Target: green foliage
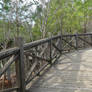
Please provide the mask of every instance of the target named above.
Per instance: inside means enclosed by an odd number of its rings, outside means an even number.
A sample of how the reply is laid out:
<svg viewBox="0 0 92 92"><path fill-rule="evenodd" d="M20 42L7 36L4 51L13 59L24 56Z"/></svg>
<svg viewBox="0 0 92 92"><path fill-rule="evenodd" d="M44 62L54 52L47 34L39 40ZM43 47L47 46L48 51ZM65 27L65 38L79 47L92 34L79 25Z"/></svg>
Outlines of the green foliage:
<svg viewBox="0 0 92 92"><path fill-rule="evenodd" d="M18 14L16 14L16 9L13 10L15 10L12 14L12 8L14 7L16 7L11 4L11 0L2 0L2 2L0 2L0 15L3 15L0 22L0 39L3 39L4 37L4 31L7 32L10 30L10 38L15 37L16 31L17 22L19 22L19 31L20 35L24 37L27 41L30 41L30 36L30 32L32 33L33 39L31 39L32 40L36 40L42 38L42 36L45 32L46 35L43 37L48 37L50 32L53 36L54 35L58 34L62 29L63 33L70 33L72 34L77 33L81 33L85 31L86 30L87 32L87 23L92 20L90 20L92 15L92 0L58 0L51 0L48 2L44 4L46 7L44 8L42 4L35 0L29 2L31 3L25 5L23 0L20 0L20 6L18 6ZM35 6L36 8L36 10L34 11L32 11L32 7ZM29 28L29 32L28 29L24 27L26 27L26 23L29 25L27 25ZM2 24L6 25L5 26L5 28L2 28ZM16 21L16 16L18 16L18 21ZM33 27L33 23L34 21L34 25ZM31 25L31 29L30 27ZM6 19L8 20L5 20Z"/></svg>
<svg viewBox="0 0 92 92"><path fill-rule="evenodd" d="M61 26L56 25L57 20L62 22L62 29L65 33L65 30L69 32L71 28L71 33L75 33L78 32L76 33L81 32L83 32L83 25L85 22L86 20L87 22L90 16L91 14L92 16L92 12L91 12L92 10L90 10L89 8L90 8L92 9L92 7L90 4L90 3L92 4L92 1L91 0L87 0L83 2L80 0L75 0L73 1L69 0L67 3L67 0L57 1L58 0L53 0L49 3L51 3L50 6L51 4L50 12L49 16L48 21L52 21L53 22L48 22L49 24L47 25L51 27L50 29L50 31L52 27L53 29L55 26L59 28L56 29L60 30L59 26L60 27Z"/></svg>

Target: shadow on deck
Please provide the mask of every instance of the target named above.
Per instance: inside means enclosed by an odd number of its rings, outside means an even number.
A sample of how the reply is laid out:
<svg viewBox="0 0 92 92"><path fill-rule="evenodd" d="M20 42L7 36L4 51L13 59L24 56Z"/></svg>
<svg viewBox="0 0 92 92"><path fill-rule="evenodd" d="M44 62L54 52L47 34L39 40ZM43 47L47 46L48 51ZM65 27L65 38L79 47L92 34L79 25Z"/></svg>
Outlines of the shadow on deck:
<svg viewBox="0 0 92 92"><path fill-rule="evenodd" d="M28 89L28 92L92 92L92 49L88 49L84 50L76 51L75 52L67 54L62 55L54 65L47 70L46 71L45 73L38 78L38 80L37 80L33 83L32 87Z"/></svg>

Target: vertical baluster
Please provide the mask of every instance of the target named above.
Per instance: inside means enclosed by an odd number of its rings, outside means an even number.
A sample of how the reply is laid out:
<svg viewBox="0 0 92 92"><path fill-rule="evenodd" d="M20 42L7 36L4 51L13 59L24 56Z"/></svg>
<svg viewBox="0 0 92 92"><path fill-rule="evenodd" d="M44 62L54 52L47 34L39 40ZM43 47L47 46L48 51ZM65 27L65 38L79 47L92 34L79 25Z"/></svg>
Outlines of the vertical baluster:
<svg viewBox="0 0 92 92"><path fill-rule="evenodd" d="M84 49L86 46L86 45L85 41L83 41ZM86 35L85 36L84 34L83 39L86 40Z"/></svg>
<svg viewBox="0 0 92 92"><path fill-rule="evenodd" d="M92 35L90 35L91 42L92 44Z"/></svg>
<svg viewBox="0 0 92 92"><path fill-rule="evenodd" d="M63 51L63 40L62 39L63 37L61 33L60 41L60 45L61 55Z"/></svg>
<svg viewBox="0 0 92 92"><path fill-rule="evenodd" d="M75 42L76 48L77 51L78 49L78 35L76 33L75 37L75 41L76 43Z"/></svg>
<svg viewBox="0 0 92 92"><path fill-rule="evenodd" d="M52 64L52 41L51 39L49 43L50 45L50 59L49 63Z"/></svg>

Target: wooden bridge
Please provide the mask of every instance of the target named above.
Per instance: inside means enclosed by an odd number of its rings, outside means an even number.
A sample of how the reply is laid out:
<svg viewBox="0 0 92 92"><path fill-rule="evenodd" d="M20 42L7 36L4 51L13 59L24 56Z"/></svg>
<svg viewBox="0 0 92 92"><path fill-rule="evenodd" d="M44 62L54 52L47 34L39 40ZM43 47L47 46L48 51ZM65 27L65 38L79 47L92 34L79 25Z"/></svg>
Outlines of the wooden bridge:
<svg viewBox="0 0 92 92"><path fill-rule="evenodd" d="M92 90L92 82L91 84L92 78L92 69L91 71L92 65L91 66L92 60L92 48L91 50L92 42L92 34L76 34L72 35L58 35L51 38L48 38L40 40L25 44L23 43L23 39L21 38L17 38L16 41L16 45L17 47L11 49L5 50L7 51L0 52L0 62L5 62L4 67L0 69L0 79L1 77L0 84L0 92L45 92L91 92ZM10 68L11 72L9 75L7 71L8 71ZM5 77L7 78L3 78L3 75L7 76ZM10 79L8 79L8 78L10 74ZM8 83L10 85L5 85Z"/></svg>

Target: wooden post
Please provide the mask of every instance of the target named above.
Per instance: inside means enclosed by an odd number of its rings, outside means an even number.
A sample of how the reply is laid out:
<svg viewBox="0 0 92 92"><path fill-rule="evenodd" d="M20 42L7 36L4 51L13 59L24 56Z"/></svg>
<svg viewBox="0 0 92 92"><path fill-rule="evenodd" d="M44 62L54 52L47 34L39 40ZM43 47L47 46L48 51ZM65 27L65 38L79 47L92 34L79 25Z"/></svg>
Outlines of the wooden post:
<svg viewBox="0 0 92 92"><path fill-rule="evenodd" d="M51 39L49 43L50 45L50 59L49 63L52 64L52 41Z"/></svg>
<svg viewBox="0 0 92 92"><path fill-rule="evenodd" d="M86 45L85 40L83 43L85 49ZM84 36L83 34L83 39L86 40L85 34Z"/></svg>
<svg viewBox="0 0 92 92"><path fill-rule="evenodd" d="M60 43L60 47L61 53L62 55L63 49L63 40L62 39L63 37L61 32Z"/></svg>
<svg viewBox="0 0 92 92"><path fill-rule="evenodd" d="M91 42L92 44L92 35L90 35Z"/></svg>
<svg viewBox="0 0 92 92"><path fill-rule="evenodd" d="M15 63L16 65L16 74L17 80L17 84L19 88L17 91L20 92L25 92L25 75L24 62L24 53L23 42L23 38L21 37L17 38L16 39L16 44L19 48L20 49L19 54L19 60Z"/></svg>
<svg viewBox="0 0 92 92"><path fill-rule="evenodd" d="M76 43L75 42L76 48L77 51L78 49L78 35L76 33L75 37L75 41Z"/></svg>

